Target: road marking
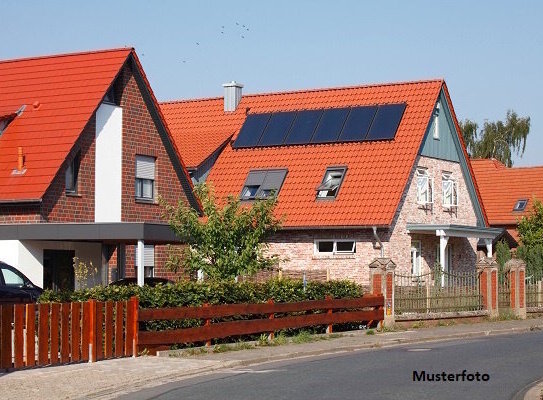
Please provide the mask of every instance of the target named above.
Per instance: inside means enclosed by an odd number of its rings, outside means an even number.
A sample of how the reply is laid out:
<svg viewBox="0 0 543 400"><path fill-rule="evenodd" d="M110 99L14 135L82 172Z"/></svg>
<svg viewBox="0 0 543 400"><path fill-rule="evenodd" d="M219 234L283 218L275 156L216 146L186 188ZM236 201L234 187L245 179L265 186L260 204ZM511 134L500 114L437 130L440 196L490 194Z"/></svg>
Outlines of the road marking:
<svg viewBox="0 0 543 400"><path fill-rule="evenodd" d="M262 370L242 369L236 369L234 370L227 370L223 372L226 373L238 374L243 373L251 373L255 374L268 373L279 372L286 371L283 369L274 369Z"/></svg>
<svg viewBox="0 0 543 400"><path fill-rule="evenodd" d="M407 349L408 352L418 352L431 351L431 349L429 348L413 348L411 349Z"/></svg>

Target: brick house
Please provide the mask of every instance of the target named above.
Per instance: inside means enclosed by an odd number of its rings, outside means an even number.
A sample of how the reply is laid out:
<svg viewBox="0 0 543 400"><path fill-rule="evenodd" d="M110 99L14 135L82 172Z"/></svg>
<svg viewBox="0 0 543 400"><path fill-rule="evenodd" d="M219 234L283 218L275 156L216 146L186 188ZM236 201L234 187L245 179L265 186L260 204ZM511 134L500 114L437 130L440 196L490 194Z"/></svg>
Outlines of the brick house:
<svg viewBox="0 0 543 400"><path fill-rule="evenodd" d="M491 255L492 241L502 230L489 228L446 85L443 80L426 81L276 93L242 95L242 85L235 82L224 85L225 97L168 102L160 104L167 122L194 181L211 181L218 199L231 194L248 203L274 194L278 196L277 215L285 217L282 230L269 240L269 252L281 255L283 270L324 271L330 279L347 278L363 283L368 279L368 264L377 257L391 257L401 272L423 273L438 263L447 271L473 270L477 256L477 240L484 240Z"/></svg>
<svg viewBox="0 0 543 400"><path fill-rule="evenodd" d="M534 199L543 200L543 166L529 167L517 167L509 168L499 161L494 159L472 159L471 162L490 226L504 229L504 233L496 239L505 239L511 248L516 248L519 244L519 238L517 230L517 224L520 218L530 213Z"/></svg>
<svg viewBox="0 0 543 400"><path fill-rule="evenodd" d="M142 283L144 275L168 276L163 267L166 243L177 243L177 239L161 218L158 196L174 204L180 199L199 209L199 204L192 194L192 184L161 114L160 109L133 48L109 50L0 61L0 260L17 267L37 285L55 289L73 289L75 284L72 263L73 256L96 267L96 273L91 274L88 285L105 284L119 277L137 275ZM144 268L137 268L141 260Z"/></svg>

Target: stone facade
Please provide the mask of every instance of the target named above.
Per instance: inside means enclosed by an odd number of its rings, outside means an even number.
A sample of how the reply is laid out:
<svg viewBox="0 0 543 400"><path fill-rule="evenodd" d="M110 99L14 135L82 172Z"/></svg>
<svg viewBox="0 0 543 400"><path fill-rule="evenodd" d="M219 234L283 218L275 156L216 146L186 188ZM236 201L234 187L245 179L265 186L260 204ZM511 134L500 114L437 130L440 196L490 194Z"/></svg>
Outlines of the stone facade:
<svg viewBox="0 0 543 400"><path fill-rule="evenodd" d="M421 240L422 260L422 273L435 264L439 239L435 234L421 235L409 235L406 228L407 223L476 225L477 219L461 170L459 163L419 156L409 178L409 182L401 199L400 204L389 229L378 229L377 233L384 247L384 256L390 258L397 266L396 273L405 273L411 271L411 241ZM280 256L281 260L280 267L284 270L326 270L330 279L349 279L367 285L369 277L368 264L381 254L371 228L366 229L334 230L327 229L301 230L281 230L269 243L269 252ZM452 256L451 271L474 270L476 261L476 239L452 238L448 240ZM356 253L347 255L317 255L315 251L315 241L324 239L354 239L356 243ZM433 177L434 185L433 197L435 202L432 207L422 206L417 203L417 182L415 175L417 167L427 168L429 176ZM450 172L458 185L458 207L452 210L442 207L442 172Z"/></svg>

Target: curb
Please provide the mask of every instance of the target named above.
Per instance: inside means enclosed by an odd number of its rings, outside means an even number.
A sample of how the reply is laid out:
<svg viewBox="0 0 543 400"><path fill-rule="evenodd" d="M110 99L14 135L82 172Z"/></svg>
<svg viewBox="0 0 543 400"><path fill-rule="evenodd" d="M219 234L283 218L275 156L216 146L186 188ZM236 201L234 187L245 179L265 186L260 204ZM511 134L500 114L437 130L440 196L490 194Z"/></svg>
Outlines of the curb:
<svg viewBox="0 0 543 400"><path fill-rule="evenodd" d="M531 400L542 400L543 398L543 378L541 378L541 379L535 382L530 385L531 387L525 392L524 396L522 396L522 392L519 393L518 399ZM517 399L517 397L514 398Z"/></svg>

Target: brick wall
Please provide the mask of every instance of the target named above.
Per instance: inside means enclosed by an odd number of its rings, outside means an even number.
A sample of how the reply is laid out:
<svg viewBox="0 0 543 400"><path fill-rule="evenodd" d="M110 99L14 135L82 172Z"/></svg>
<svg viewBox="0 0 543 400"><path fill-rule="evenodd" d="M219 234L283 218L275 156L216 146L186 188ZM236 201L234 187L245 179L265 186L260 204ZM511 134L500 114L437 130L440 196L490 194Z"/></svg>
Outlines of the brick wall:
<svg viewBox="0 0 543 400"><path fill-rule="evenodd" d="M434 205L432 209L423 208L416 203L416 192L415 167L410 176L410 183L402 197L399 208L388 231L378 228L378 234L385 248L385 256L391 258L397 265L397 272L408 272L411 268L411 240L421 240L421 245L423 260L423 271L434 265L436 258L436 247L440 240L435 234L423 235L408 235L406 228L407 223L476 225L476 216L458 163L420 156L417 161L417 165L428 169L429 174L434 177ZM330 279L350 279L367 285L369 277L369 263L376 257L380 256L380 251L376 246L371 229L354 230L309 230L299 231L283 230L270 240L269 249L270 254L278 254L282 260L280 265L283 270L293 269L302 270L328 269ZM452 271L473 269L476 261L476 239L452 238L448 240L452 249L453 261ZM356 253L352 255L340 255L322 256L314 254L314 241L320 239L354 239L356 243ZM459 204L456 212L450 212L442 207L441 171L452 172L452 176L458 182Z"/></svg>
<svg viewBox="0 0 543 400"><path fill-rule="evenodd" d="M95 137L96 131L94 114L87 124L67 159L62 165L43 198L42 209L42 214L46 222L94 222L94 206L95 198L94 194L95 184ZM65 187L65 171L79 150L81 152L80 165L78 177L78 181L77 194L66 194Z"/></svg>
<svg viewBox="0 0 543 400"><path fill-rule="evenodd" d="M40 206L38 202L34 204L4 204L0 205L0 223L5 224L37 223L42 222L42 218L40 212Z"/></svg>

